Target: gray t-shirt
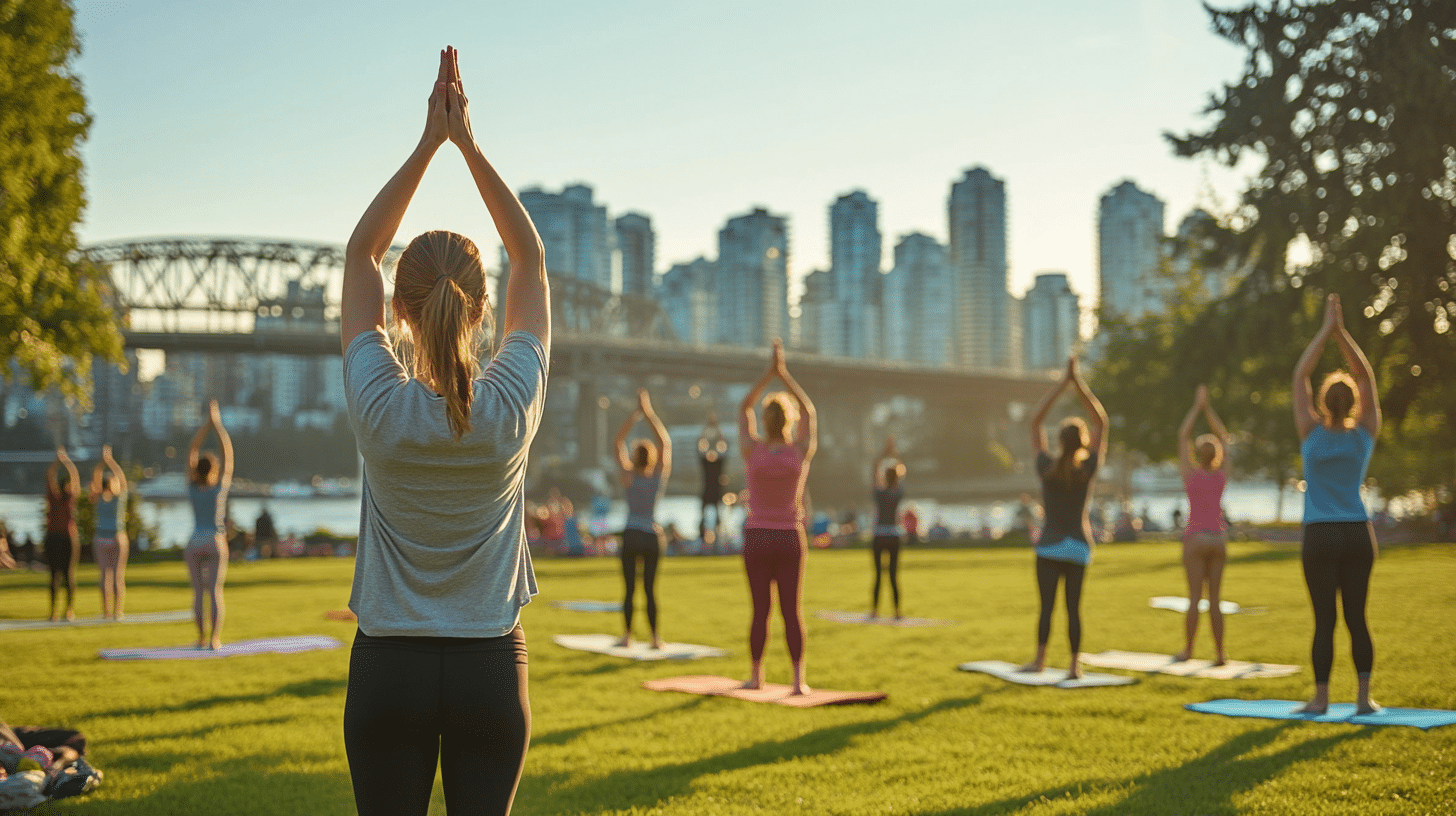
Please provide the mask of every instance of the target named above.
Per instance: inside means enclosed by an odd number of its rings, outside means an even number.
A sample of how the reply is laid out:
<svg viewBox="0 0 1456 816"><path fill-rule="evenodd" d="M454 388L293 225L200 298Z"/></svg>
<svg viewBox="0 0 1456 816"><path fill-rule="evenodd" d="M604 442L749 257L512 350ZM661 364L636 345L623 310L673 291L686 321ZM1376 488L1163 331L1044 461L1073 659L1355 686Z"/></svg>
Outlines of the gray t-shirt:
<svg viewBox="0 0 1456 816"><path fill-rule="evenodd" d="M349 608L358 615L360 630L371 636L495 637L509 633L517 623L520 610L538 590L526 542L524 523L524 482L530 443L538 428L544 403L548 363L541 341L529 332L512 332L474 385L470 431L457 443L447 420L444 399L410 376L394 354L386 336L377 330L359 334L345 351L343 365L346 400L364 467L358 548Z"/></svg>

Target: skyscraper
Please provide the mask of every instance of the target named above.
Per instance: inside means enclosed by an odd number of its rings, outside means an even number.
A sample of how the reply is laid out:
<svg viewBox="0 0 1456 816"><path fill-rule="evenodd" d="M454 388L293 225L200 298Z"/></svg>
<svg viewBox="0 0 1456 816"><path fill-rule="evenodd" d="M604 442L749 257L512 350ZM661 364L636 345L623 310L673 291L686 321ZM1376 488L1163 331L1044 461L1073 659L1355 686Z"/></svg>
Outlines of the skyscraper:
<svg viewBox="0 0 1456 816"><path fill-rule="evenodd" d="M1164 239L1164 202L1127 180L1119 184L1100 199L1098 223L1098 252L1101 308L1110 313L1136 317L1152 311L1161 311L1166 287L1160 272Z"/></svg>
<svg viewBox="0 0 1456 816"><path fill-rule="evenodd" d="M623 294L650 296L653 292L653 277L655 269L655 236L649 216L634 212L620 216L615 221L616 244L620 252L621 268L621 290Z"/></svg>
<svg viewBox="0 0 1456 816"><path fill-rule="evenodd" d="M699 345L716 342L716 319L712 304L717 266L716 262L700 257L691 262L673 265L662 277L656 293L659 304L666 313L679 341Z"/></svg>
<svg viewBox="0 0 1456 816"><path fill-rule="evenodd" d="M953 184L948 202L949 260L953 275L955 314L956 364L980 368L1011 367L1008 278L1006 200L1005 183L980 166L967 171L961 180Z"/></svg>
<svg viewBox="0 0 1456 816"><path fill-rule="evenodd" d="M569 276L590 282L604 289L612 289L612 257L615 246L616 230L608 230L607 207L594 204L592 187L582 184L566 186L560 194L549 193L540 188L531 188L521 191L519 198L535 225L543 244L546 266L552 275Z"/></svg>
<svg viewBox="0 0 1456 816"><path fill-rule="evenodd" d="M729 220L719 234L718 270L715 283L717 307L717 341L725 344L752 347L766 346L775 338L788 339L787 289L788 227L786 218L770 214L764 208L756 208L752 212Z"/></svg>
<svg viewBox="0 0 1456 816"><path fill-rule="evenodd" d="M951 365L955 359L954 303L952 297L952 274L948 263L946 247L930 236L922 233L911 233L902 237L894 248L894 266L886 277L884 289L884 327L885 357L944 366Z"/></svg>
<svg viewBox="0 0 1456 816"><path fill-rule="evenodd" d="M830 207L830 277L832 281L832 297L836 307L831 315L825 315L837 325L827 326L823 337L833 346L820 351L858 358L875 358L881 356L881 277L882 241L878 223L878 204L863 191L855 191L839 197Z"/></svg>
<svg viewBox="0 0 1456 816"><path fill-rule="evenodd" d="M1078 296L1070 287L1067 274L1059 271L1049 271L1036 274L1033 287L1027 292L1023 304L1023 333L1025 366L1030 369L1056 368L1065 364L1076 343L1080 340L1080 304Z"/></svg>

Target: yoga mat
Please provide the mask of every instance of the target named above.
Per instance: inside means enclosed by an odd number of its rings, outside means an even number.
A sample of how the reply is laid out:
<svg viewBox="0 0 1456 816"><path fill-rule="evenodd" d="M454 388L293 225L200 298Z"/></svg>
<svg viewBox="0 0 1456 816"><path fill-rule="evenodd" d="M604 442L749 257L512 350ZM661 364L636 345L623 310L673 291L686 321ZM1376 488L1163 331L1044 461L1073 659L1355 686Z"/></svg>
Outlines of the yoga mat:
<svg viewBox="0 0 1456 816"><path fill-rule="evenodd" d="M1220 699L1207 702L1187 704L1185 708L1191 711L1237 717L1295 720L1323 723L1344 723L1360 725L1405 725L1427 730L1432 728L1456 724L1456 711L1394 708L1385 708L1379 713L1356 715L1354 703L1331 703L1325 715L1302 714L1296 711L1305 704L1296 701Z"/></svg>
<svg viewBox="0 0 1456 816"><path fill-rule="evenodd" d="M553 606L574 611L593 612L622 612L621 602L609 602L585 600L554 601Z"/></svg>
<svg viewBox="0 0 1456 816"><path fill-rule="evenodd" d="M797 708L880 702L888 696L883 692L867 691L844 691L813 688L810 694L795 696L790 694L792 687L782 684L766 683L762 689L748 690L739 688L741 681L715 676L681 676L645 681L641 686L654 691L672 691L700 695L729 697L750 702L772 703Z"/></svg>
<svg viewBox="0 0 1456 816"><path fill-rule="evenodd" d="M872 617L866 613L830 610L819 610L814 614L819 618L840 623L876 625L898 627L919 627L953 625L955 621L908 617L896 619L892 616L878 616Z"/></svg>
<svg viewBox="0 0 1456 816"><path fill-rule="evenodd" d="M192 613L189 609L159 612L126 614L118 621L97 617L78 618L72 621L61 620L53 622L46 620L0 620L0 631L15 631L114 624L127 624L192 621Z"/></svg>
<svg viewBox="0 0 1456 816"><path fill-rule="evenodd" d="M985 673L1013 683L1034 686L1049 686L1066 689L1122 685L1128 685L1136 682L1135 678L1123 676L1084 671L1083 677L1076 679L1068 679L1066 669L1045 669L1039 673L1019 672L1015 664L997 660L988 660L960 664L957 668L962 671Z"/></svg>
<svg viewBox="0 0 1456 816"><path fill-rule="evenodd" d="M150 648L106 649L100 651L101 658L111 660L176 659L190 660L211 659L266 653L293 653L340 648L343 644L333 637L314 635L266 638L226 643L220 650L200 649L193 646Z"/></svg>
<svg viewBox="0 0 1456 816"><path fill-rule="evenodd" d="M628 647L617 646L618 637L606 634L586 634L582 635L557 635L552 638L554 642L565 648L636 660L649 661L669 659L682 660L727 656L726 650L704 645L680 643L664 643L662 649L652 649L649 641L633 640Z"/></svg>
<svg viewBox="0 0 1456 816"><path fill-rule="evenodd" d="M1171 596L1157 596L1149 599L1149 606L1158 609L1163 609L1180 613L1187 613L1191 601L1187 597ZM1224 614L1260 614L1264 613L1264 608L1257 608L1243 607L1233 601L1220 601L1220 611ZM1200 599L1199 606L1199 612L1207 612L1210 607L1208 599Z"/></svg>
<svg viewBox="0 0 1456 816"><path fill-rule="evenodd" d="M1222 666L1215 666L1211 660L1198 659L1176 662L1172 655L1109 650L1096 654L1082 654L1081 659L1084 664L1099 667L1213 679L1241 679L1283 677L1298 673L1302 668L1294 665L1253 663L1243 661L1231 660Z"/></svg>

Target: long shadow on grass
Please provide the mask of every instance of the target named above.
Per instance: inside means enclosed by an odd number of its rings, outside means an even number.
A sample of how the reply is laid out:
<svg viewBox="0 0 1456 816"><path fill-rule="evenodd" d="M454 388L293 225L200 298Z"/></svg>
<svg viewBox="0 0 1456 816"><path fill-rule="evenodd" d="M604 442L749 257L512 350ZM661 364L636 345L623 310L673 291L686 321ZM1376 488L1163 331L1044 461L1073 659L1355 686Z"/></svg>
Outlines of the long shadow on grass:
<svg viewBox="0 0 1456 816"><path fill-rule="evenodd" d="M45 813L104 814L111 816L155 816L159 814L205 814L209 816L254 815L261 813L329 815L355 813L351 784L347 773L316 772L310 773L280 769L280 757L260 753L256 755L212 761L205 756L193 756L193 770L185 780L162 778L145 787L145 794L129 799L122 798L104 784L96 794L63 801L64 810L48 809Z"/></svg>
<svg viewBox="0 0 1456 816"><path fill-rule="evenodd" d="M140 707L99 712L90 716L106 717L148 716L157 714L190 711L240 703L262 703L284 696L305 698L328 695L346 689L347 678L316 678L284 685L273 691L253 694L219 696L190 700L174 705Z"/></svg>
<svg viewBox="0 0 1456 816"><path fill-rule="evenodd" d="M136 744L147 744L176 739L197 739L210 736L219 730L266 725L279 725L292 722L294 717L271 717L243 721L219 723L199 728L165 733L140 735L126 738L110 738L105 741L105 759L100 762L104 769L114 767L153 768L158 762L157 757L170 755L148 754L133 754L126 751L117 751L118 747ZM175 755L190 760L193 754Z"/></svg>
<svg viewBox="0 0 1456 816"><path fill-rule="evenodd" d="M1301 550L1299 546L1284 545L1278 548L1271 548L1227 557L1227 565L1280 562L1301 559Z"/></svg>
<svg viewBox="0 0 1456 816"><path fill-rule="evenodd" d="M1109 789L1125 789L1130 783L1133 791L1120 801L1077 812L1095 816L1123 816L1127 814L1191 813L1234 816L1242 811L1234 799L1272 779L1296 763L1316 759L1343 741L1368 738L1376 729L1349 731L1304 741L1272 754L1246 755L1272 743L1287 731L1303 724L1289 722L1241 734L1196 759L1168 769L1120 780L1086 780L984 805L942 811L924 816L992 816L1015 813L1038 801L1074 800L1085 792L1096 796Z"/></svg>
<svg viewBox="0 0 1456 816"><path fill-rule="evenodd" d="M538 814L596 812L609 809L648 808L691 791L693 782L699 777L783 761L829 755L844 749L855 739L879 733L938 714L979 705L986 695L1003 691L999 688L971 697L944 700L924 709L888 719L843 724L811 732L791 739L759 743L736 751L689 762L638 771L621 771L571 787L557 786L557 780L527 779L522 782L533 788L540 786L552 788L548 797L543 790L533 791L531 811Z"/></svg>
<svg viewBox="0 0 1456 816"><path fill-rule="evenodd" d="M663 715L687 711L699 707L707 700L703 697L695 697L683 704L646 712L640 715L607 722L594 723L584 726L556 731L543 735L533 736L530 743L532 747L546 745L558 746L566 744L584 734L592 731L643 722Z"/></svg>

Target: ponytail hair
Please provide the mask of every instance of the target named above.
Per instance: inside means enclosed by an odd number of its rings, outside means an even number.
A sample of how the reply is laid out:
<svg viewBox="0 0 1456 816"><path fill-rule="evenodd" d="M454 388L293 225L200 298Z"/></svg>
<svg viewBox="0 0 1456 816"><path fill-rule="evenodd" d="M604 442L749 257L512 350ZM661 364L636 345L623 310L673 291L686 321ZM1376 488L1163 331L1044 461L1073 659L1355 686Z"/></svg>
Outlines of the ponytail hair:
<svg viewBox="0 0 1456 816"><path fill-rule="evenodd" d="M1349 374L1343 371L1335 371L1326 376L1320 388L1318 403L1328 425L1332 427L1345 427L1350 424L1348 420L1358 416L1358 395L1352 379Z"/></svg>
<svg viewBox="0 0 1456 816"><path fill-rule="evenodd" d="M1077 461L1076 452L1085 449L1088 443L1087 425L1079 418L1073 417L1065 420L1058 433L1060 448L1060 456L1049 473L1050 478L1065 485L1071 485L1075 477Z"/></svg>
<svg viewBox="0 0 1456 816"><path fill-rule="evenodd" d="M456 233L439 230L422 233L413 239L398 259L395 280L396 339L413 344L413 363L416 374L431 382L445 400L447 420L457 441L471 430L470 419L474 381L480 372L479 358L483 338L482 323L488 311L484 269L479 250L472 241Z"/></svg>

